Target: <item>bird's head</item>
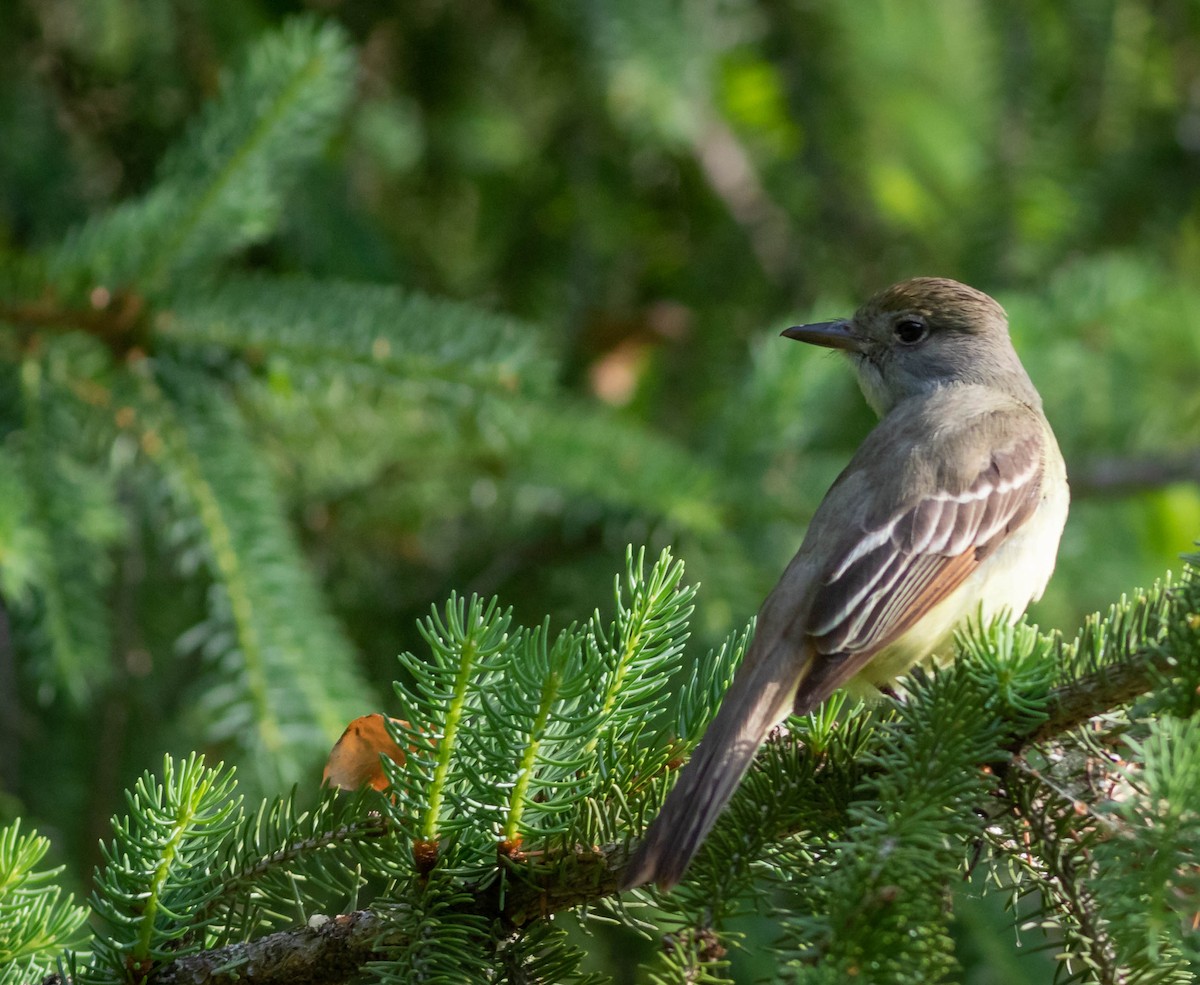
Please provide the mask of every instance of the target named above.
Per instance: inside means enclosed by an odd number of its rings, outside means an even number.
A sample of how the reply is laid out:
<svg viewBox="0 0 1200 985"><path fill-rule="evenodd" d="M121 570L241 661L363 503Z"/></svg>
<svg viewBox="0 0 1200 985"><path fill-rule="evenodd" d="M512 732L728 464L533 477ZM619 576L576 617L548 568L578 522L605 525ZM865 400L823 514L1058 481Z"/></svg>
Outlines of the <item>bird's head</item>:
<svg viewBox="0 0 1200 985"><path fill-rule="evenodd" d="M849 319L792 327L782 333L785 337L846 351L855 364L866 400L881 416L904 399L950 385L965 384L1001 385L1028 403L1041 403L1012 347L1005 310L988 295L956 281L939 278L914 278L892 286L874 295Z"/></svg>

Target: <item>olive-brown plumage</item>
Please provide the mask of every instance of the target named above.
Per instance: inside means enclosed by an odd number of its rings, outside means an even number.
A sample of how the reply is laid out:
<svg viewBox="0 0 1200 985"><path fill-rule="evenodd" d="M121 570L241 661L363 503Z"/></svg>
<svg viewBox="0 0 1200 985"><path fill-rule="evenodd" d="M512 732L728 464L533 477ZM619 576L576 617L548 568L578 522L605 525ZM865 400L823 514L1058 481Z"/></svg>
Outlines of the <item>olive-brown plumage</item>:
<svg viewBox="0 0 1200 985"><path fill-rule="evenodd" d="M844 350L852 358L866 399L882 418L830 489L811 522L801 547L759 612L753 641L715 717L627 869L625 889L651 881L666 889L678 882L771 728L790 713L805 714L847 683L882 686L943 647L957 624L971 615L1018 617L1042 592L1053 568L1069 498L1063 461L1035 390L1012 347L1003 309L987 295L949 279L919 278L893 286L871 298L851 319L788 329L789 338Z"/></svg>

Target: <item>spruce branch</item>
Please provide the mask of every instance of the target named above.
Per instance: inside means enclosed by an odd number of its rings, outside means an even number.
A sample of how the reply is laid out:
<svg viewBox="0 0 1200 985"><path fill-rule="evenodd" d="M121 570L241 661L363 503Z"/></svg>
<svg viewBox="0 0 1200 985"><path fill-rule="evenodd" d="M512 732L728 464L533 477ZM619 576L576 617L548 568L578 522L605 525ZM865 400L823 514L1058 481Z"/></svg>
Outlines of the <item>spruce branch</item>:
<svg viewBox="0 0 1200 985"><path fill-rule="evenodd" d="M241 819L241 798L234 795L233 774L222 766L206 768L203 757L194 755L179 765L165 757L161 782L146 772L128 796L130 813L125 819L114 819L114 842L101 846L106 864L97 872L91 904L104 926L96 938L93 961L81 976L90 983L115 983L142 980L154 965L171 959L181 952L200 950L204 920L195 921L192 915L205 909L218 888L211 877L223 840Z"/></svg>
<svg viewBox="0 0 1200 985"><path fill-rule="evenodd" d="M644 548L635 555L631 546L626 552L626 571L615 580L616 618L606 626L598 610L584 629L587 659L597 677L594 686L598 696L600 727L587 743L586 751L631 776L638 770L644 775L647 764L612 754L615 741L631 752L637 744L619 737L635 735L657 722L671 704L667 686L680 666L688 633L686 624L693 610L696 587L683 584L684 565L664 550L647 573ZM654 744L664 761L673 737L662 734Z"/></svg>
<svg viewBox="0 0 1200 985"><path fill-rule="evenodd" d="M331 377L399 382L422 393L433 386L545 396L553 384L554 367L536 327L459 302L437 299L387 286L292 278L234 277L199 292L181 293L155 321L155 338L193 356L213 346L240 357L252 367L268 363L274 373L287 372L290 383L319 391L327 387Z"/></svg>
<svg viewBox="0 0 1200 985"><path fill-rule="evenodd" d="M302 877L309 902L319 896L340 906L355 899L363 881L362 866L348 864L361 853L364 864L377 855L392 850L384 843L393 832L385 817L365 805L368 796L339 797L327 790L318 805L310 811L297 812L295 795L263 802L256 814L243 820L224 851L227 860L217 873L215 890L208 903L192 917L207 924L216 944L252 938L256 933L290 924L296 916L296 880Z"/></svg>
<svg viewBox="0 0 1200 985"><path fill-rule="evenodd" d="M942 889L984 829L1003 853L1043 852L1029 870L1052 889L1047 919L1069 921L1073 956L1098 973L1120 974L1129 965L1107 934L1104 908L1086 887L1094 841L1072 835L1078 801L1025 759L1038 744L1072 741L1080 723L1126 706L1137 685L1152 703L1196 687L1192 665L1200 652L1200 581L1190 569L1179 581L1136 597L1090 623L1071 644L1000 626L963 640L971 654L948 670L913 680L905 704L845 710L841 719L817 715L774 737L716 829L683 892L655 899L695 928L695 913L720 910L711 882L738 852L758 853L734 883L749 886L749 868L781 880L801 913L817 914L823 929L802 918L795 930L809 944L797 954L801 980L816 960L861 969L874 935L894 935L896 958L909 946L904 915L920 899L929 934L917 944L930 968L946 968ZM629 855L628 833L665 793L670 767L660 761L658 777L640 779L641 799L627 804L617 786L585 798L576 828L520 855L431 870L425 876L394 858L380 861L394 883L371 907L252 941L165 961L155 972L155 981L282 981L337 982L370 964L386 977L415 960L445 976L455 955L471 962L518 954L520 935L542 932L549 916L614 896ZM503 654L498 615L453 610L428 628L434 648L478 634ZM1200 758L1161 743L1150 748L1149 805L1159 802L1170 784L1185 783ZM1021 754L1000 776L1002 801L1016 808L1008 819L983 820L973 808L987 803L1003 747ZM625 615L604 636L613 654L626 652L640 622ZM450 660L437 672L447 710L456 705L462 660ZM677 586L669 562L658 578L633 577L625 587L631 599L652 597L648 584ZM1194 837L1186 809L1166 836L1183 852ZM530 732L514 740L514 767L527 761ZM715 950L695 968L721 973ZM930 849L941 861L932 877L925 870ZM1113 819L1132 826L1136 810ZM458 803L463 810L479 809L469 796ZM764 822L763 807L784 826ZM659 653L670 653L669 637L661 638ZM875 916L860 926L864 904ZM521 630L511 640L528 645ZM986 643L992 655L973 652Z"/></svg>
<svg viewBox="0 0 1200 985"><path fill-rule="evenodd" d="M446 713L434 744L436 748L427 804L421 823L419 837L426 841L436 841L441 833L443 802L446 796L460 728L463 724L473 679L489 675L492 669L479 673L481 666L499 652L506 642L510 612L498 616L494 600L486 609L480 599L473 597L469 607L453 598L446 608L446 618L443 623L436 610L422 627L422 634L442 661L441 667L453 671L442 676L446 686L441 697L445 704Z"/></svg>
<svg viewBox="0 0 1200 985"><path fill-rule="evenodd" d="M1052 910L1056 917L1049 922L1067 937L1070 947L1067 969L1074 963L1086 968L1101 985L1115 985L1122 980L1113 946L1104 931L1094 892L1087 886L1089 874L1088 851L1097 838L1094 832L1083 838L1075 836L1072 822L1077 820L1076 801L1049 784L1038 771L1021 764L1007 783L1007 800L1015 807L1003 840L992 839L996 850L1013 860L1030 875L1042 898L1040 908L1042 916L1048 918ZM1012 852L1012 845L1019 845L1024 851Z"/></svg>
<svg viewBox="0 0 1200 985"><path fill-rule="evenodd" d="M597 414L594 409L562 401L548 414L544 405L524 403L516 420L529 436L526 448L520 459L520 471L530 482L560 490L570 498L583 497L655 516L662 516L678 527L701 534L716 532L729 524L731 511L719 491L722 479L708 462L671 440L612 415Z"/></svg>
<svg viewBox="0 0 1200 985"><path fill-rule="evenodd" d="M273 985L278 982L336 983L344 981L371 962L386 960L398 950L416 943L397 921L395 912L366 909L326 918L315 914L307 927L282 931L241 944L233 944L178 958L160 967L150 978L155 985L173 985L177 983ZM575 859L578 875L572 880L510 882L504 907L499 907L496 883L484 888L464 887L454 907L443 910L440 916L481 921L487 926L497 919L508 928L524 928L544 917L614 894L627 857L624 849L613 845L610 852L580 852ZM422 891L414 886L410 898L400 898L391 905L418 901Z"/></svg>
<svg viewBox="0 0 1200 985"><path fill-rule="evenodd" d="M316 919L309 927L270 934L250 942L233 944L178 958L158 969L149 980L154 985L274 985L341 983L349 980L372 959L375 945L384 927L384 920L372 910L360 910L323 920Z"/></svg>
<svg viewBox="0 0 1200 985"><path fill-rule="evenodd" d="M67 947L78 940L78 932L87 918L87 909L75 905L71 896L64 896L52 880L62 872L62 868L38 869L50 846L49 840L35 833L21 834L19 820L0 830L0 985L18 985L46 973L57 956Z"/></svg>
<svg viewBox="0 0 1200 985"><path fill-rule="evenodd" d="M286 192L302 169L316 157L332 133L352 93L354 58L348 40L338 27L303 18L288 22L283 30L266 36L250 50L242 69L225 80L220 98L207 107L174 150L164 158L158 183L141 198L126 203L80 227L50 259L50 273L54 283L92 291L97 283L115 292L135 283L142 293L156 292L189 274L206 273L230 253L270 234L279 222Z"/></svg>
<svg viewBox="0 0 1200 985"><path fill-rule="evenodd" d="M274 933L245 944L235 944L180 958L157 971L149 980L155 985L292 985L298 983L321 985L348 981L370 964L383 981L412 982L416 953L429 946L429 924L404 924L403 916L415 915L408 904L389 912L361 910L330 917L315 915L305 928ZM497 942L498 964L507 969L510 981L598 983L599 979L574 976L583 952L565 942L563 931L543 921L527 933L506 935ZM444 979L427 963L419 966L421 981L446 981L455 985L474 980L464 960L467 949L450 950ZM457 913L460 923L464 917L479 919L484 915L465 910ZM474 933L488 935L486 920L475 924ZM447 912L438 914L446 931ZM482 977L486 969L473 969ZM413 905L421 894L415 892Z"/></svg>
<svg viewBox="0 0 1200 985"><path fill-rule="evenodd" d="M1017 752L1027 747L1051 740L1075 729L1098 716L1126 705L1147 692L1172 666L1172 658L1169 652L1157 647L1148 647L1113 667L1095 671L1051 690L1047 703L1045 721L1028 733L1018 736L1010 751Z"/></svg>
<svg viewBox="0 0 1200 985"><path fill-rule="evenodd" d="M184 567L204 566L213 580L208 619L188 633L180 645L200 647L223 685L208 692L206 710L213 739L236 739L250 751L253 765L289 783L338 737L345 723L371 704L347 640L326 609L287 524L278 492L249 440L235 406L206 374L165 362L143 361L130 382L128 424L139 436L139 445L159 469L172 516L170 531Z"/></svg>
<svg viewBox="0 0 1200 985"><path fill-rule="evenodd" d="M495 693L485 697L485 714L492 728L510 733L516 741L511 745L481 744L479 750L492 777L512 771L511 755L516 754L516 771L498 810L502 854L518 853L522 844L532 837L536 843L566 830L584 784L579 780L587 768L586 737L594 732L598 718L591 677L578 632L573 626L550 641L549 620L523 636L521 648L514 648Z"/></svg>
<svg viewBox="0 0 1200 985"><path fill-rule="evenodd" d="M520 643L521 629L510 635L511 611L501 610L495 599L488 603L474 595L469 601L453 595L442 614L435 607L418 628L429 647L428 660L407 652L399 660L414 682L411 688L395 685L402 718L388 721L388 728L398 746L407 752L403 767L388 759L383 762L395 796L384 809L412 844L412 862L418 872L426 872L439 862L439 841L446 838L458 849L461 845L454 836L478 836L473 809L491 802L473 797L479 770L471 771L472 727L482 718L484 696L498 680L507 649Z"/></svg>
<svg viewBox="0 0 1200 985"><path fill-rule="evenodd" d="M650 985L732 985L732 980L726 976L730 963L726 958L728 951L717 934L708 927L688 928L664 936L662 948L656 957L656 962L649 970Z"/></svg>
<svg viewBox="0 0 1200 985"><path fill-rule="evenodd" d="M1060 637L1053 642L1050 665L1059 677L1045 704L1045 721L1026 735L1018 735L1012 751L1064 734L1105 712L1122 706L1153 690L1159 692L1159 702L1177 714L1188 715L1198 707L1195 686L1200 663L1200 554L1185 556L1186 571L1182 577L1174 580L1169 574L1151 589L1120 598L1106 613L1089 616L1076 639L1066 644Z"/></svg>
<svg viewBox="0 0 1200 985"><path fill-rule="evenodd" d="M1124 735L1116 745L1113 777L1118 792L1098 806L1095 827L1100 835L1091 852L1090 880L1112 949L1123 965L1123 981L1192 982L1200 957L1195 935L1200 877L1196 869L1200 839L1200 716L1160 715L1145 723L1145 736Z"/></svg>
<svg viewBox="0 0 1200 985"><path fill-rule="evenodd" d="M122 528L112 481L98 469L89 468L75 456L79 442L78 423L69 411L73 402L64 391L55 368L65 357L57 345L47 345L42 353L28 355L19 363L20 397L24 428L12 444L10 487L22 531L4 544L5 568L12 564L22 585L4 584L5 591L17 590L11 601L28 602L29 588L37 596L39 648L45 653L43 677L80 704L108 674L111 628L104 599L112 571L108 550Z"/></svg>
<svg viewBox="0 0 1200 985"><path fill-rule="evenodd" d="M821 981L837 968L848 979L862 974L868 981L941 980L955 967L949 942L949 914L943 902L947 886L961 866L965 847L978 837L982 822L974 807L987 799L991 776L978 765L998 756L1007 720L988 710L994 696L991 682L961 666L949 673L910 676L903 713L880 720L860 760L863 770L846 810L844 830L824 848L827 859L810 878L791 881L794 914L787 918L800 982Z"/></svg>
<svg viewBox="0 0 1200 985"><path fill-rule="evenodd" d="M379 947L390 922L369 910L340 916L320 927L282 932L261 940L181 959L164 968L154 980L165 983L197 981L219 983L248 980L270 982L311 975L307 980L330 982L343 980L354 960L360 969L368 961L384 959L395 946L403 946L404 940L393 940L390 946ZM535 866L525 868L509 861L510 875L502 901L495 882L485 881L460 887L461 901L455 910L465 918L485 918L516 928L580 905L595 903L615 893L629 853L624 843L612 843L595 850L565 849L543 855ZM1096 962L1105 955L1103 940L1091 931L1094 920L1085 895L1072 877L1070 863L1063 859L1054 878L1063 891L1060 898L1076 912L1084 939L1100 941ZM1111 711L1126 694L1093 687L1091 681L1080 683L1081 694L1089 696L1093 715ZM777 748L773 754L812 761L810 748L794 736L782 735L771 744ZM1059 696L1080 710L1084 703L1067 686ZM730 810L735 813L751 798L739 794ZM1033 726L1027 723L1026 741L1031 741L1034 727L1044 734L1049 725ZM889 880L893 877L885 862L881 871ZM980 756L982 766L993 758L992 754ZM1063 719L1063 729L1073 727L1074 721ZM255 968L253 977L246 974L245 967ZM807 823L792 833L809 829ZM886 887L882 899L892 891Z"/></svg>

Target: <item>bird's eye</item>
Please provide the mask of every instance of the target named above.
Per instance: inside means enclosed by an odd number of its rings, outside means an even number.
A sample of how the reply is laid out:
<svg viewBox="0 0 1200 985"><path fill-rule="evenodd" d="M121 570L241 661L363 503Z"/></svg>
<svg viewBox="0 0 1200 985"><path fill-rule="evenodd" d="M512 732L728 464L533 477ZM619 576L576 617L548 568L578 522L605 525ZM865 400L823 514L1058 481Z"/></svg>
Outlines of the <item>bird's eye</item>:
<svg viewBox="0 0 1200 985"><path fill-rule="evenodd" d="M898 341L907 345L913 345L923 340L928 333L927 324L920 318L908 317L897 322L894 328L894 334Z"/></svg>

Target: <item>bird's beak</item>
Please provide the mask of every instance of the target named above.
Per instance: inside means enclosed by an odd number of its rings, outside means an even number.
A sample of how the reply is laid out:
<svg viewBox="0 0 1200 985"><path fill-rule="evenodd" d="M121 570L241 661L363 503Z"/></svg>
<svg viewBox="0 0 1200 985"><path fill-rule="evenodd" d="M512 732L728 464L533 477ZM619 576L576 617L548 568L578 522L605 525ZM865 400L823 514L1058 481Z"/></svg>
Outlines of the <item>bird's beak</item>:
<svg viewBox="0 0 1200 985"><path fill-rule="evenodd" d="M832 348L858 352L862 349L862 338L853 331L851 320L841 320L791 327L783 331L781 335L790 339Z"/></svg>

